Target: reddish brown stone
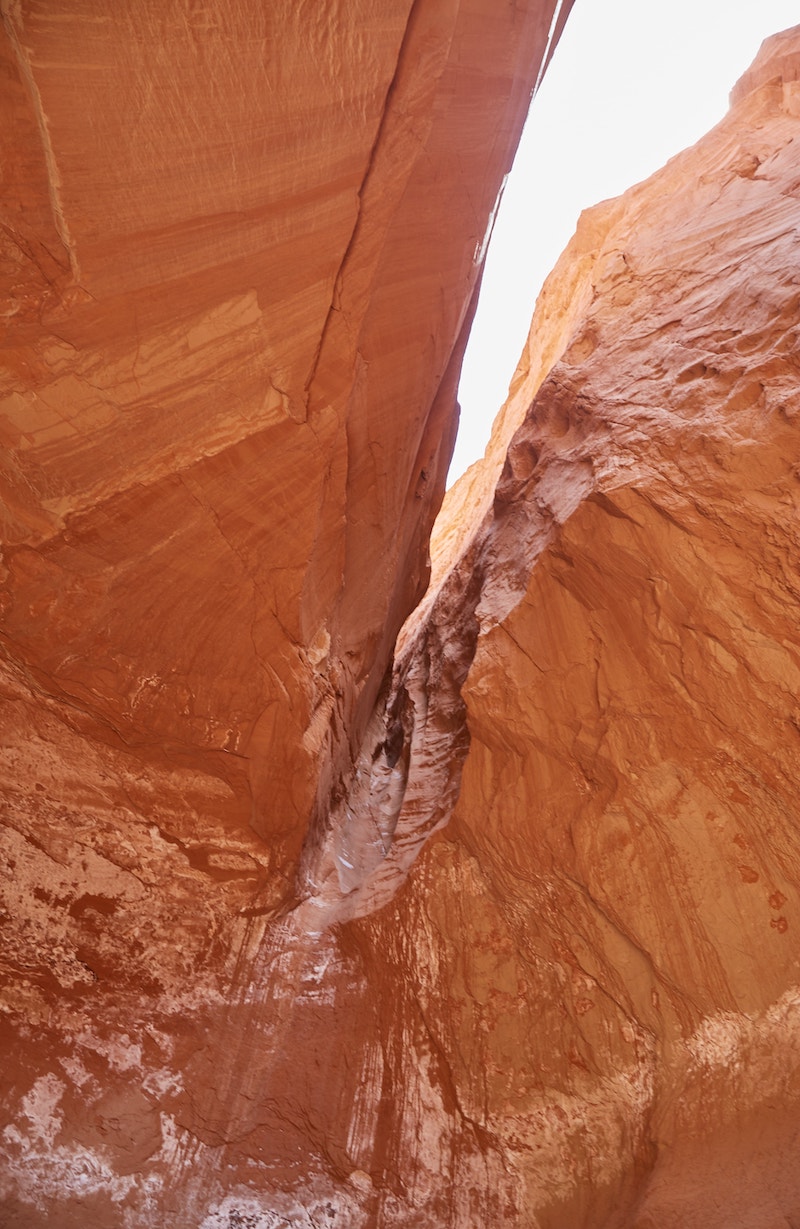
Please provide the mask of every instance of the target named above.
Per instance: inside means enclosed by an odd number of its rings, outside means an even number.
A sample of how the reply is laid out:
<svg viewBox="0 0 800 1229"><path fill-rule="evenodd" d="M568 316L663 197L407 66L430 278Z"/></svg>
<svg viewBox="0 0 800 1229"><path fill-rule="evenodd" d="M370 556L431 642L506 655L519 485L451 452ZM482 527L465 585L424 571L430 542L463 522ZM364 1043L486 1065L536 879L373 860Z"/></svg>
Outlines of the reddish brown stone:
<svg viewBox="0 0 800 1229"><path fill-rule="evenodd" d="M256 1224L291 1215L296 1222L367 1224L379 1200L396 1200L395 1224L418 1214L418 1200L399 1174L384 1175L350 1136L389 1105L402 1076L377 1059L388 1011L368 990L365 958L355 940L312 936L318 894L324 931L347 886L314 891L359 754L390 667L396 633L428 582L427 540L442 494L456 423L455 388L490 220L547 49L556 0L506 5L439 0L198 3L156 0L17 0L2 6L0 269L4 331L0 416L4 953L4 1123L0 1221L19 1226ZM362 832L361 876L384 856L406 769L399 718L386 740L387 819L382 832ZM276 924L303 897L312 903Z"/></svg>
<svg viewBox="0 0 800 1229"><path fill-rule="evenodd" d="M525 353L486 457L449 495L434 538L435 583L396 635L425 588L427 535L439 501L454 426L453 393L489 215L547 45L553 5L257 3L101 5L26 0L3 9L7 165L3 259L10 354L3 412L2 923L2 1213L8 1227L217 1229L305 1226L590 1229L760 1229L800 1221L800 1179L794 1157L800 1083L800 979L792 939L800 885L797 350L800 27L767 43L718 129L646 183L588 212L542 294Z"/></svg>
<svg viewBox="0 0 800 1229"><path fill-rule="evenodd" d="M793 1224L800 1213L800 1177L794 1159L800 1074L800 977L791 935L800 884L798 690L798 474L798 172L800 35L800 28L769 41L736 90L728 119L645 184L588 212L540 297L530 339L486 458L448 496L436 537L441 594L467 575L480 575L478 646L463 689L471 740L455 817L396 907L410 935L420 931L419 909L433 917L433 948L414 967L438 1044L447 1054L461 1110L494 1141L496 1186L518 1200L511 1224L672 1229ZM514 1012L500 1009L491 991L501 979L517 987ZM501 971L484 965L498 929L509 954Z"/></svg>

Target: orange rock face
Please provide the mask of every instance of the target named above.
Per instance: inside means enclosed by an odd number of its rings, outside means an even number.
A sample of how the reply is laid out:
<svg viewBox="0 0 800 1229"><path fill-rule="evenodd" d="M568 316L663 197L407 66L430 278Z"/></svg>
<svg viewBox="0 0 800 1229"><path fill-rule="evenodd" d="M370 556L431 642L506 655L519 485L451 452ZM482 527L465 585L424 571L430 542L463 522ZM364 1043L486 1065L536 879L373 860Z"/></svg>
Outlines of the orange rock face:
<svg viewBox="0 0 800 1229"><path fill-rule="evenodd" d="M798 350L800 28L769 41L733 95L731 114L709 136L642 186L589 212L541 295L529 342L487 457L448 496L437 535L438 602L471 584L480 634L463 690L471 739L456 813L396 904L397 927L429 936L414 977L464 1120L477 1124L516 1223L551 1226L710 1227L794 1224L800 1214L800 1174L794 1158L800 1082L800 976L794 933L800 883L798 693Z"/></svg>
<svg viewBox="0 0 800 1229"><path fill-rule="evenodd" d="M437 3L121 4L112 19L99 3L4 5L2 242L7 348L3 407L2 921L3 937L0 1202L4 1226L205 1229L307 1226L577 1229L766 1229L799 1221L800 969L793 939L800 884L797 373L800 221L800 28L766 43L719 128L645 184L589 212L541 296L528 344L486 458L448 496L433 541L434 578L425 598L426 550L454 431L454 390L491 211L538 73L569 6Z"/></svg>
<svg viewBox="0 0 800 1229"><path fill-rule="evenodd" d="M456 422L454 390L493 210L539 75L571 5L539 0L498 8L487 0L169 2L10 0L0 6L2 397L2 563L3 1047L1 1219L5 1226L324 1224L408 1223L428 1205L394 1166L402 1056L375 1058L389 1013L357 940L332 938L331 925L388 901L425 837L397 815L409 779L402 704L382 730L395 635L426 587L428 533L441 500ZM381 819L353 818L347 799L374 788ZM369 787L374 737L384 746ZM393 848L384 883L368 886ZM383 1143L364 1143L374 1117Z"/></svg>

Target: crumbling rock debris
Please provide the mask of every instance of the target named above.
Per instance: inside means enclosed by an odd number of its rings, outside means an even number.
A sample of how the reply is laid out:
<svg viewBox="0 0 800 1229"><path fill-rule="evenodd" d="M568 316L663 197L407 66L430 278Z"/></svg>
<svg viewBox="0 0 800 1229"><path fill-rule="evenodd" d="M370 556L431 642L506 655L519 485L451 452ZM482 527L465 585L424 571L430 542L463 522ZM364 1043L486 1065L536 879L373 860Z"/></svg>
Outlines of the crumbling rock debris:
<svg viewBox="0 0 800 1229"><path fill-rule="evenodd" d="M800 1172L793 1158L800 1074L800 976L792 938L798 894L798 442L800 28L767 41L718 128L646 183L588 212L542 293L523 357L485 458L447 495L426 560L454 431L454 391L492 210L534 86L570 6L471 3L145 4L3 4L2 143L9 187L0 218L7 345L3 409L2 910L3 941L0 1207L9 1228L220 1229L298 1225L680 1229L800 1223Z"/></svg>

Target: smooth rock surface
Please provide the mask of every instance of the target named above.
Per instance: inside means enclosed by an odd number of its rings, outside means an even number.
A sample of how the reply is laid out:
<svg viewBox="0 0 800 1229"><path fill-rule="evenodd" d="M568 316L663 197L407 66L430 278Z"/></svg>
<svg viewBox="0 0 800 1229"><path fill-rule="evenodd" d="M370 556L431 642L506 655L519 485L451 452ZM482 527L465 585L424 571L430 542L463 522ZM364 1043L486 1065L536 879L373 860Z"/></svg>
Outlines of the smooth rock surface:
<svg viewBox="0 0 800 1229"><path fill-rule="evenodd" d="M454 392L493 212L538 78L571 5L541 0L499 6L486 0L237 0L227 3L169 0L2 0L0 32L0 314L3 324L0 417L2 688L3 1043L0 1196L3 1226L193 1226L411 1222L426 1202L350 1142L357 1098L377 1115L361 1067L381 1031L380 981L369 992L358 946L330 936L331 922L389 900L425 837L415 832L383 888L343 904L391 848L407 777L399 715L374 774L380 820L348 819L347 798L372 787L371 736L380 727L396 632L427 586L429 531L440 503L457 419Z"/></svg>

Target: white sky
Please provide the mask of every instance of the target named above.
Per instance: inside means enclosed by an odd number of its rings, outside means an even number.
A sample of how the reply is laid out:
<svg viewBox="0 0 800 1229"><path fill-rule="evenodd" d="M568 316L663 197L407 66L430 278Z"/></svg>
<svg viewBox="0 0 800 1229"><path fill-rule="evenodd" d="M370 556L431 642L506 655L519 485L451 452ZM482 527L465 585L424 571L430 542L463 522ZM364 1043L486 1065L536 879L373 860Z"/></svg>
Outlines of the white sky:
<svg viewBox="0 0 800 1229"><path fill-rule="evenodd" d="M577 0L532 108L497 217L487 259L481 298L465 359L460 386L461 424L450 474L451 481L484 452L494 416L502 403L525 341L538 291L575 229L580 211L641 181L711 128L726 113L730 88L754 58L763 39L800 22L799 0Z"/></svg>

